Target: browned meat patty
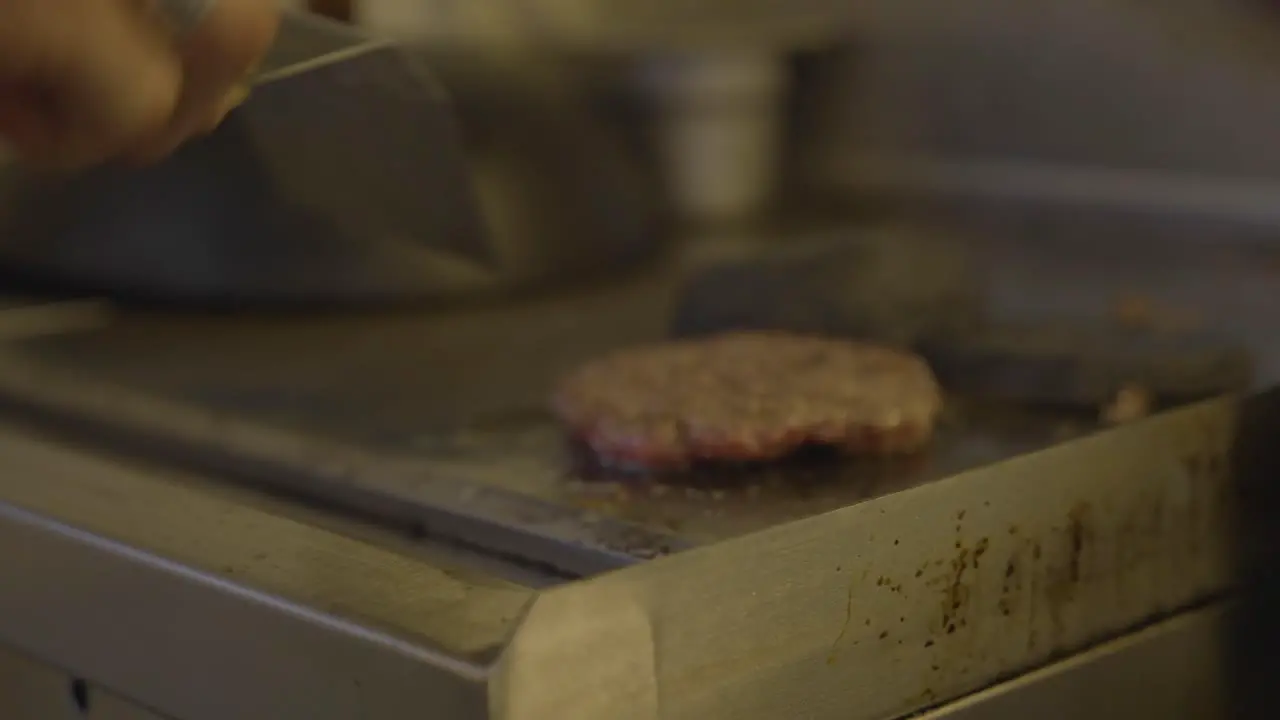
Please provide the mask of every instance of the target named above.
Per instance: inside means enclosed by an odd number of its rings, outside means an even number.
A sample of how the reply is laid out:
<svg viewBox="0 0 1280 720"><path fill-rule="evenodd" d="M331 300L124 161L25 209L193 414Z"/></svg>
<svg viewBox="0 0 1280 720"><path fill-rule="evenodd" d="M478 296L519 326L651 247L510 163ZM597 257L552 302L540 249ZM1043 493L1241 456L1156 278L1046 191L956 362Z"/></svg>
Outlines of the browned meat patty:
<svg viewBox="0 0 1280 720"><path fill-rule="evenodd" d="M678 470L700 461L755 462L779 459L807 445L833 446L851 454L884 455L916 452L929 441L942 406L940 387L924 360L907 352L862 343L773 332L741 332L704 339L669 342L623 350L585 365L562 381L553 398L553 411L605 464L635 470Z"/></svg>

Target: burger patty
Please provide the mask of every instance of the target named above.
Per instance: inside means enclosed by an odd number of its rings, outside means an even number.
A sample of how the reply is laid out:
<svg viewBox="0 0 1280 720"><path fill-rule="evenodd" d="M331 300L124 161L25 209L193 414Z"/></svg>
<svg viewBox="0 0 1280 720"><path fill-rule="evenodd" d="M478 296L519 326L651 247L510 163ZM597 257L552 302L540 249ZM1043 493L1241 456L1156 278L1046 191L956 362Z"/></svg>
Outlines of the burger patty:
<svg viewBox="0 0 1280 720"><path fill-rule="evenodd" d="M633 470L681 470L697 462L761 462L779 459L805 446L831 446L850 454L871 455L905 454L918 450L928 442L943 404L939 385L925 361L912 353L864 343L775 332L741 332L694 340L679 340L622 350L587 364L563 379L551 400L555 414L605 465Z"/></svg>

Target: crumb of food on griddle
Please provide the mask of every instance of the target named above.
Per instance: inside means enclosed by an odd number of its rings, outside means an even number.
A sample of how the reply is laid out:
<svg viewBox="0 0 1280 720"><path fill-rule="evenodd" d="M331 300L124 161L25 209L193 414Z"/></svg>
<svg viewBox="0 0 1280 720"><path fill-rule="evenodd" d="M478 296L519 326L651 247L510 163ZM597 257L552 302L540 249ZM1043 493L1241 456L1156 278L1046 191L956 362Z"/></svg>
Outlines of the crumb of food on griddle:
<svg viewBox="0 0 1280 720"><path fill-rule="evenodd" d="M599 465L619 470L648 473L681 472L703 463L750 465L782 460L807 447L828 447L853 456L892 456L913 454L928 445L943 406L941 389L926 362L912 353L869 343L779 332L733 332L704 339L668 341L619 351L585 365L559 383L552 400L553 411L574 438L591 451Z"/></svg>
<svg viewBox="0 0 1280 720"><path fill-rule="evenodd" d="M1151 414L1153 408L1154 400L1150 392L1141 385L1131 384L1123 387L1119 390L1110 402L1103 407L1100 416L1101 422L1108 425L1116 425L1139 420Z"/></svg>

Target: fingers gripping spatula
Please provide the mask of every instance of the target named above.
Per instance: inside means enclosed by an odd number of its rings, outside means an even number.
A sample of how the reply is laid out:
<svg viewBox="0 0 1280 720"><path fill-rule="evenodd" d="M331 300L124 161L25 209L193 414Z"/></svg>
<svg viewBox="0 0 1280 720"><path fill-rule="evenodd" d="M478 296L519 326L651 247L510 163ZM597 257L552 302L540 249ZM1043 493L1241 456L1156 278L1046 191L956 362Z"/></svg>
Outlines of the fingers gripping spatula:
<svg viewBox="0 0 1280 720"><path fill-rule="evenodd" d="M238 106L213 134L190 143L169 159L151 168L108 167L69 177L39 176L0 166L0 259L8 265L93 289L166 300L205 302L379 302L470 293L494 283L488 236L476 202L460 132L446 92L418 56L392 43L371 39L351 28L313 16L288 14L276 42Z"/></svg>

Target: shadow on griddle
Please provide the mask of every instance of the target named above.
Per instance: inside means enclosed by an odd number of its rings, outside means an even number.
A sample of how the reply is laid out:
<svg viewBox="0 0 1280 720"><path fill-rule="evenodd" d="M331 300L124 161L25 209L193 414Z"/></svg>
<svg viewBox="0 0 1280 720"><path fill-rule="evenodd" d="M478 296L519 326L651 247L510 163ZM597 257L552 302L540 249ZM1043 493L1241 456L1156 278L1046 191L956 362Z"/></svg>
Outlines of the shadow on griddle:
<svg viewBox="0 0 1280 720"><path fill-rule="evenodd" d="M783 458L757 462L731 462L701 461L686 469L659 471L613 466L603 462L583 443L570 440L568 444L569 475L582 482L648 484L704 490L741 491L767 489L786 492L798 498L813 497L834 486L846 484L850 473L862 478L880 475L894 476L918 472L930 465L928 450L912 455L878 458L850 456L831 447L818 445L805 446Z"/></svg>
<svg viewBox="0 0 1280 720"><path fill-rule="evenodd" d="M933 461L929 446L914 454L888 457L852 456L833 447L816 444L804 446L782 458L753 462L702 461L682 470L657 470L619 466L601 460L587 444L567 434L551 413L541 408L523 408L476 419L457 432L436 435L419 440L418 447L446 456L458 457L494 453L534 454L543 458L563 480L586 484L623 484L635 487L658 485L704 490L737 490L771 488L802 499L819 494L822 490L849 483L850 478L898 477L927 470ZM937 434L945 438L964 431L968 414L958 402L948 407L938 422ZM1008 426L1019 427L1015 420Z"/></svg>
<svg viewBox="0 0 1280 720"><path fill-rule="evenodd" d="M931 444L919 454L893 458L848 457L823 448L809 448L785 460L754 464L704 464L680 473L637 474L601 466L588 449L568 438L564 428L542 407L477 416L451 431L428 432L413 443L419 456L439 464L435 471L572 508L592 517L608 517L676 535L693 543L711 542L880 497L1085 435L1098 429L1096 416L1083 413L1057 413L951 397Z"/></svg>
<svg viewBox="0 0 1280 720"><path fill-rule="evenodd" d="M1011 404L1002 406L979 400L952 398L938 421L933 442L916 453L885 457L853 456L830 446L808 445L780 459L756 462L698 462L688 469L661 471L621 467L602 462L585 443L565 438L566 476L581 483L622 484L640 488L659 486L703 491L738 492L809 499L837 489L847 494L851 485L866 488L868 496L877 494L884 484L938 473L940 464L951 465L936 453L950 454L955 444L978 427L1007 439L1023 439L1029 448L1073 439L1098 429L1097 416L1071 408L1033 408Z"/></svg>

